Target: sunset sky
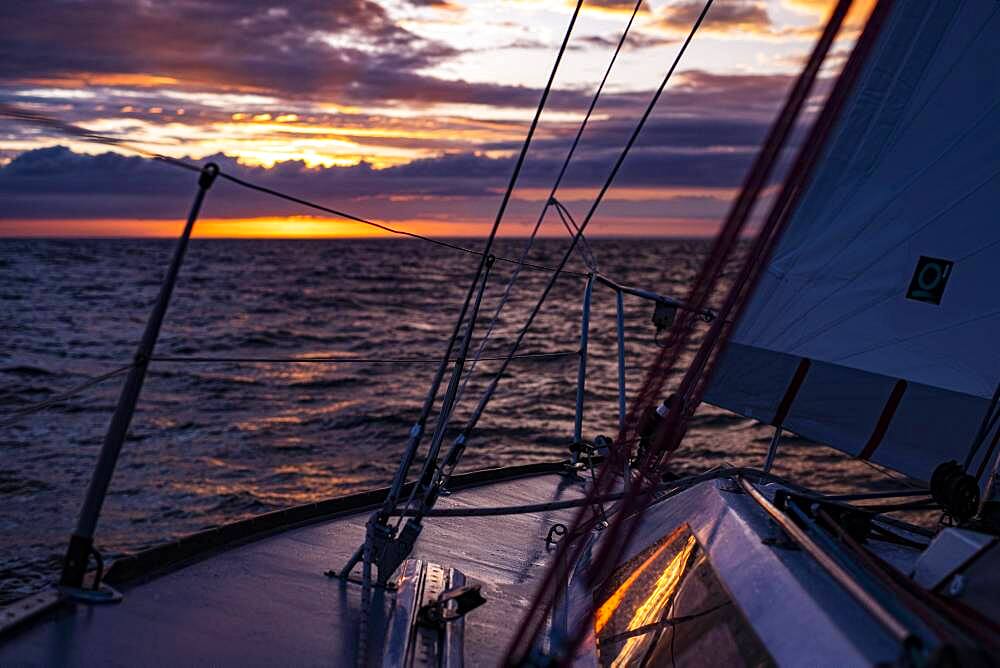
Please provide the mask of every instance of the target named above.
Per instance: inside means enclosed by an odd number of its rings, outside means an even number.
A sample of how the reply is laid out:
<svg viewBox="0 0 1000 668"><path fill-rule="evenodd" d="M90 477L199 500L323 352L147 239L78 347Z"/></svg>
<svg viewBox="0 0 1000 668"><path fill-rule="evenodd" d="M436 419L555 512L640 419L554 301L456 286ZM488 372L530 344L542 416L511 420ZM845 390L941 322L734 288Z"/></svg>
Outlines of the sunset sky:
<svg viewBox="0 0 1000 668"><path fill-rule="evenodd" d="M104 0L64 1L0 3L0 102L134 143L148 150L201 163L210 159L243 178L408 230L448 237L484 234L493 218L573 8L571 0ZM826 0L718 0L592 225L592 235L702 235L712 232L826 15ZM113 147L87 142L0 115L0 235L146 236L175 234L193 196L196 176ZM698 1L645 2L559 196L574 214L581 217L702 6ZM630 0L586 0L501 233L515 237L529 231L635 3ZM373 232L355 223L313 217L309 210L221 183L209 195L197 233L202 236L354 236ZM826 68L827 78L836 71L869 3L862 2ZM543 230L550 236L566 233L553 211Z"/></svg>

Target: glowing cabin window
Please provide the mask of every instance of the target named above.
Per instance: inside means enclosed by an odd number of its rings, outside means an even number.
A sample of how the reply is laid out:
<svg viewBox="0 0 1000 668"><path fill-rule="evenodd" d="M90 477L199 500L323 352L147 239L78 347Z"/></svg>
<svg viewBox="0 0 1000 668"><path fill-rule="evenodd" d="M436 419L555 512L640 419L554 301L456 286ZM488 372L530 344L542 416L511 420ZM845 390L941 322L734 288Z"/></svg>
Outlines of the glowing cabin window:
<svg viewBox="0 0 1000 668"><path fill-rule="evenodd" d="M684 525L645 550L620 568L596 591L594 628L600 665L612 667L629 666L683 666L687 665L770 666L774 664L752 629L726 593L688 525Z"/></svg>

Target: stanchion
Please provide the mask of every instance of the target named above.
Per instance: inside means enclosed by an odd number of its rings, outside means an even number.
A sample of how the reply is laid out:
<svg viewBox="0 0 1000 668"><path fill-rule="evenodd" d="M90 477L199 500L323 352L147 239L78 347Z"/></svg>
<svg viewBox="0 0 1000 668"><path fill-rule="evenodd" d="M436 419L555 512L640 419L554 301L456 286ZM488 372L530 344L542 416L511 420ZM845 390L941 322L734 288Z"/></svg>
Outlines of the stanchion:
<svg viewBox="0 0 1000 668"><path fill-rule="evenodd" d="M220 172L218 166L210 163L203 168L198 178L198 189L183 231L179 239L156 302L135 355L134 363L124 383L98 458L75 529L70 539L59 584L65 594L90 602L117 600L121 596L109 588L83 589L83 582L90 557L97 554L93 544L94 534L102 506L144 382L149 362L154 350L194 225L207 192Z"/></svg>

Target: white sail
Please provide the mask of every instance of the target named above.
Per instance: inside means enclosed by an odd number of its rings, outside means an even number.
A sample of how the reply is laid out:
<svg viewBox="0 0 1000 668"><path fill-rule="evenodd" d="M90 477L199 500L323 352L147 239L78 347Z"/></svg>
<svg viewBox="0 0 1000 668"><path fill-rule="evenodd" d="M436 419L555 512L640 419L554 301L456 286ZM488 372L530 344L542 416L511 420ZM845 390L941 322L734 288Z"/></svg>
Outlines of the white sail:
<svg viewBox="0 0 1000 668"><path fill-rule="evenodd" d="M995 0L897 0L808 188L781 239L720 364L707 397L710 402L771 423L777 416L789 430L926 480L944 460L964 460L1000 378L1000 68L1000 3Z"/></svg>

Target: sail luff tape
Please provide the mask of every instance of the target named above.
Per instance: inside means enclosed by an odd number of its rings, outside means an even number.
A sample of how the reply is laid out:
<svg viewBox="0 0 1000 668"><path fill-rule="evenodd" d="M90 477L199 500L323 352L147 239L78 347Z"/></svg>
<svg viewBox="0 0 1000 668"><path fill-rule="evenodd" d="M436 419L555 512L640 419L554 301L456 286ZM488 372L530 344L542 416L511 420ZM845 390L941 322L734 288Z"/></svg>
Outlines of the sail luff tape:
<svg viewBox="0 0 1000 668"><path fill-rule="evenodd" d="M790 410L791 406L801 387L804 381L811 364L811 360L807 358L802 358L790 382L771 422L771 425L776 426L782 425Z"/></svg>
<svg viewBox="0 0 1000 668"><path fill-rule="evenodd" d="M886 402L882 412L869 440L857 457L867 461L881 443L908 385L906 380L898 380Z"/></svg>

